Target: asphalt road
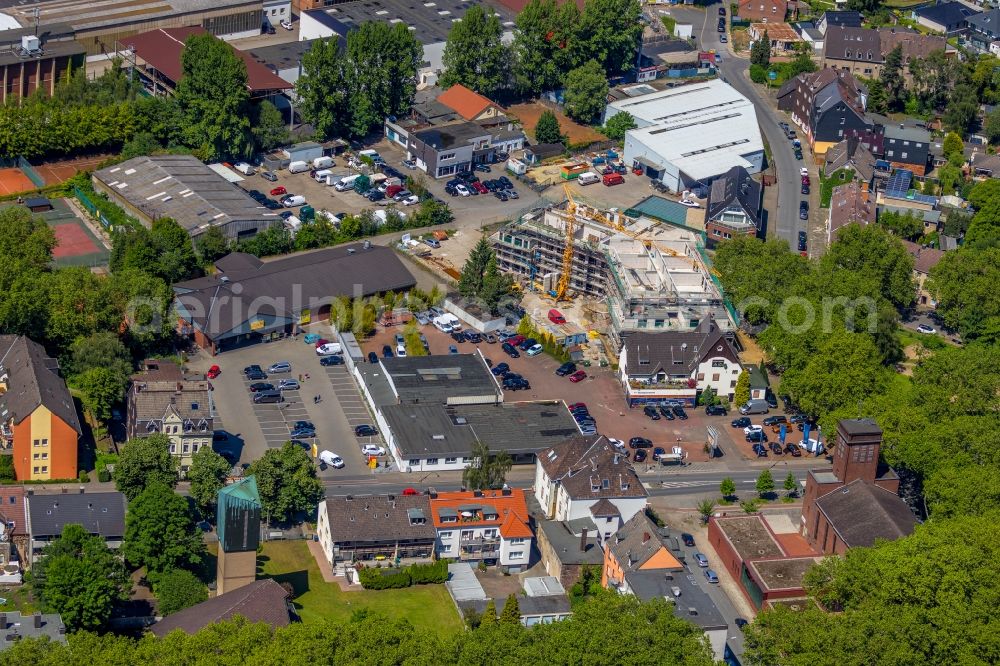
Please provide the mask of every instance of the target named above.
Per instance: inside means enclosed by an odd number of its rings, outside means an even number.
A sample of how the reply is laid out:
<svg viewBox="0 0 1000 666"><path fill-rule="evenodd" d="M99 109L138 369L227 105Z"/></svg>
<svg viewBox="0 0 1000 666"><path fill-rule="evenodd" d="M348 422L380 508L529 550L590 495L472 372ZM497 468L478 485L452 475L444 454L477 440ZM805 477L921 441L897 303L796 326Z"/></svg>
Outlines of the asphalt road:
<svg viewBox="0 0 1000 666"><path fill-rule="evenodd" d="M777 123L787 121L785 115L772 106L772 101L760 93L759 88L749 80L749 61L732 54L727 44L721 44L717 30L718 10L724 4L716 3L706 7L704 11L684 8L673 8L661 10L680 21L693 24L695 37L703 50L715 49L723 57L719 67L721 77L749 99L754 104L761 130L768 145L770 160L775 165L778 181L778 209L768 220L768 236L786 239L794 250L797 246L798 232L807 229L807 222L799 220L800 184L799 170L803 165L810 169L813 184L818 184L817 171L807 163L795 159L791 144ZM811 204L811 216L816 217L815 205Z"/></svg>

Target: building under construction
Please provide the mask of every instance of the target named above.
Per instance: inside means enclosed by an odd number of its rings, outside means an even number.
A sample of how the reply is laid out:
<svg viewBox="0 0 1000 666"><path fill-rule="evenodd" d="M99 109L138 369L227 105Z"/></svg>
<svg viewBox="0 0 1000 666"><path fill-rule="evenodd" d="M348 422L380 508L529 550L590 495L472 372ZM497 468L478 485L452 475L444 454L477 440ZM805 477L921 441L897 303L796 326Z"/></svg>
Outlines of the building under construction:
<svg viewBox="0 0 1000 666"><path fill-rule="evenodd" d="M617 348L628 332L687 331L696 328L701 321L711 316L724 331L732 328L720 289L713 281L699 251L700 238L696 232L660 223L647 218L630 219L614 211L607 212L570 201L558 206L531 213L501 228L491 239L501 268L526 277L529 288L544 292L555 292L566 256L567 223L571 223L572 237L571 270L568 288L569 294L606 302L610 324L608 332Z"/></svg>
<svg viewBox="0 0 1000 666"><path fill-rule="evenodd" d="M567 219L573 214L573 242L574 248L569 290L580 295L599 299L604 297L607 266L603 246L614 230L588 218L580 212L570 214L567 204L527 213L518 221L506 225L491 237L500 269L526 277L528 286L545 292L554 291L561 272L567 239Z"/></svg>

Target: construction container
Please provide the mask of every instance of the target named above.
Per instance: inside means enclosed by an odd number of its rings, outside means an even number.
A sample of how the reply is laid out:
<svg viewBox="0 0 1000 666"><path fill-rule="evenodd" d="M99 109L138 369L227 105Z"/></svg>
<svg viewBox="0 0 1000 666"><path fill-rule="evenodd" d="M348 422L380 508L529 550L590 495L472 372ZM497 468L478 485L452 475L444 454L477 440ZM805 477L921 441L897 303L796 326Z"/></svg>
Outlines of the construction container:
<svg viewBox="0 0 1000 666"><path fill-rule="evenodd" d="M571 180L575 179L590 169L590 165L586 163L574 163L565 165L561 169L561 178L565 180Z"/></svg>
<svg viewBox="0 0 1000 666"><path fill-rule="evenodd" d="M314 221L315 217L315 209L311 206L304 206L299 210L299 215L300 219L304 222L310 222Z"/></svg>

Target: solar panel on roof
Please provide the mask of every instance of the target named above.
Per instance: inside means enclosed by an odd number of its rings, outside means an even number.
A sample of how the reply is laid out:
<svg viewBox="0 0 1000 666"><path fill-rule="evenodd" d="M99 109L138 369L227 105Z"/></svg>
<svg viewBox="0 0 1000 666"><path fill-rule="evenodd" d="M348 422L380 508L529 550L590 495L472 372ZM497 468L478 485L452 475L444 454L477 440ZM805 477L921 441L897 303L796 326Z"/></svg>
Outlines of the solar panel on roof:
<svg viewBox="0 0 1000 666"><path fill-rule="evenodd" d="M912 181L912 172L905 169L898 169L891 175L887 185L886 191L891 194L895 195L904 194L910 189L910 185Z"/></svg>

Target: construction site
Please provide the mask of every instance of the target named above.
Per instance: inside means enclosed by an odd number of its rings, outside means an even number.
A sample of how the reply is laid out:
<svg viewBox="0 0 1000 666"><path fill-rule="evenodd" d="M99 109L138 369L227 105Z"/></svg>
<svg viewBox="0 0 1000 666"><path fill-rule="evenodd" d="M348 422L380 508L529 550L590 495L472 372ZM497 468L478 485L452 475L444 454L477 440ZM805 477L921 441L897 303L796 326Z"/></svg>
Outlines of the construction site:
<svg viewBox="0 0 1000 666"><path fill-rule="evenodd" d="M701 254L702 241L697 231L663 223L643 216L632 218L616 210L605 210L576 201L567 188L567 201L541 211L531 212L499 229L491 238L501 268L519 276L528 312L534 299L540 299L536 311L544 311L543 305L557 303L568 317L587 328L607 334L615 351L629 332L690 331L709 316L727 331L733 327L721 292Z"/></svg>

